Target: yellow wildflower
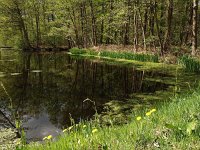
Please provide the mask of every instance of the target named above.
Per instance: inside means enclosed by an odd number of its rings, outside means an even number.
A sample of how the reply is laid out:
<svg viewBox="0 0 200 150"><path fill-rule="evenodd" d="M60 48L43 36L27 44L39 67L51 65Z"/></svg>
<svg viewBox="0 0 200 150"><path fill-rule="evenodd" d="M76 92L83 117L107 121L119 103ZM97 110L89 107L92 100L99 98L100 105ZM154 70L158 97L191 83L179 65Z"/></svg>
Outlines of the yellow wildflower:
<svg viewBox="0 0 200 150"><path fill-rule="evenodd" d="M49 140L53 138L52 137L54 136L50 135L46 138Z"/></svg>
<svg viewBox="0 0 200 150"><path fill-rule="evenodd" d="M48 140L52 139L53 136L51 135L48 136L43 138L43 140Z"/></svg>
<svg viewBox="0 0 200 150"><path fill-rule="evenodd" d="M98 129L94 129L93 128L92 133L94 133L98 132Z"/></svg>
<svg viewBox="0 0 200 150"><path fill-rule="evenodd" d="M147 112L146 115L146 116L150 116L151 114L151 112Z"/></svg>
<svg viewBox="0 0 200 150"><path fill-rule="evenodd" d="M142 118L143 117L139 116L135 119L138 121L140 121Z"/></svg>

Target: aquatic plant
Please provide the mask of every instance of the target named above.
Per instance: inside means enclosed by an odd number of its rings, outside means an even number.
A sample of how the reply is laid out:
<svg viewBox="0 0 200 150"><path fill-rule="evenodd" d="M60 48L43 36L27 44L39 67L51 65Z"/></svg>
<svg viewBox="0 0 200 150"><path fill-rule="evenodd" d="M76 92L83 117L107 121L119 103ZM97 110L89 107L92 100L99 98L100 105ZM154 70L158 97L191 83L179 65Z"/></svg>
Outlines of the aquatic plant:
<svg viewBox="0 0 200 150"><path fill-rule="evenodd" d="M158 55L143 54L139 54L127 52L114 52L106 51L102 51L100 54L100 56L104 57L108 57L120 59L135 60L145 62L158 62L159 60Z"/></svg>
<svg viewBox="0 0 200 150"><path fill-rule="evenodd" d="M144 62L159 62L159 58L158 55L144 54L139 54L128 52L117 52L105 51L107 50L103 51L100 51L100 52L92 50L85 49L73 48L69 50L71 51L70 52L75 55L80 55L84 54L88 55L104 57L108 57L112 58L121 59L134 60Z"/></svg>
<svg viewBox="0 0 200 150"><path fill-rule="evenodd" d="M183 65L186 71L193 72L200 72L200 61L192 57L187 55L183 55L183 56L179 58L179 64Z"/></svg>

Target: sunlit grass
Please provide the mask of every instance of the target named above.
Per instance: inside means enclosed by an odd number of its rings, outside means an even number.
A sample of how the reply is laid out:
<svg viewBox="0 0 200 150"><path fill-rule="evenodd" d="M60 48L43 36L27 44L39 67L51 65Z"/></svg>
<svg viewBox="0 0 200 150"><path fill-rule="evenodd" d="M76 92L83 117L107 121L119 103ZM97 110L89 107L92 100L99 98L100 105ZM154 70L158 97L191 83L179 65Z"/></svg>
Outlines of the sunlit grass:
<svg viewBox="0 0 200 150"><path fill-rule="evenodd" d="M164 104L160 107L156 108L151 108L140 111L134 112L132 115L132 121L128 124L120 126L113 126L115 125L107 126L103 125L98 122L98 119L93 121L87 122L83 122L79 124L68 127L71 129L65 129L65 131L59 138L54 141L51 139L45 142L47 144L39 144L27 145L22 149L33 150L50 150L83 149L100 149L105 150L109 149L116 150L126 149L124 150L141 149L176 149L180 150L195 149L200 149L200 144L199 140L200 136L200 115L199 111L200 105L200 89L189 96L183 96L179 98L173 98L171 103Z"/></svg>
<svg viewBox="0 0 200 150"><path fill-rule="evenodd" d="M156 55L145 54L141 54L126 52L118 52L104 51L100 51L100 52L92 50L80 49L76 48L72 48L71 50L70 48L70 52L75 55L85 54L90 55L102 57L107 57L119 59L134 60L144 62L159 62L159 57Z"/></svg>
<svg viewBox="0 0 200 150"><path fill-rule="evenodd" d="M75 55L85 54L86 52L86 50L77 48L74 48L70 49L70 52Z"/></svg>
<svg viewBox="0 0 200 150"><path fill-rule="evenodd" d="M159 60L159 59L157 55L143 54L139 54L127 52L114 52L106 51L102 51L100 54L100 56L105 57L117 58L121 59L134 60L145 62L158 62Z"/></svg>

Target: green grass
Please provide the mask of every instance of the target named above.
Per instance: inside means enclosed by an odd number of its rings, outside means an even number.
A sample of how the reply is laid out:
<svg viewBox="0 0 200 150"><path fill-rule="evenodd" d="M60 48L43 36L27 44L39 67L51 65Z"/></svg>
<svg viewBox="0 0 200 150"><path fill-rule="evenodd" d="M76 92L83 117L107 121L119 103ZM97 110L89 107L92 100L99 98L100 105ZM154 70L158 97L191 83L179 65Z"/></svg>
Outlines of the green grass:
<svg viewBox="0 0 200 150"><path fill-rule="evenodd" d="M121 59L134 60L145 62L158 62L159 60L157 55L141 54L132 53L128 52L114 52L106 51L102 51L100 54L100 56L105 57L117 58Z"/></svg>
<svg viewBox="0 0 200 150"><path fill-rule="evenodd" d="M129 124L117 126L112 125L108 127L98 123L98 118L94 121L89 122L81 123L71 129L69 129L55 141L48 140L45 144L32 144L21 148L27 150L66 150L70 149L81 150L95 149L110 150L124 150L143 149L147 150L150 149L154 150L155 149L169 150L173 149L177 150L200 149L200 114L199 110L200 106L200 89L192 94L186 96L176 97L172 98L172 103L166 103L156 108L158 110L152 113L148 116L146 116L146 112L148 112L154 108L151 108L134 112L131 116L132 120ZM139 115L143 118L138 121L136 119ZM84 129L84 124L86 126ZM94 133L92 132L97 131Z"/></svg>
<svg viewBox="0 0 200 150"><path fill-rule="evenodd" d="M155 63L159 62L159 57L157 55L143 54L139 54L127 52L118 52L104 51L98 52L93 50L89 50L74 48L72 48L71 50L70 48L70 52L74 55L79 55L83 54L97 56L103 57L107 57L112 58L119 59L134 60L144 62L157 62Z"/></svg>
<svg viewBox="0 0 200 150"><path fill-rule="evenodd" d="M86 50L77 48L74 48L70 49L70 52L75 55L85 54L86 52Z"/></svg>
<svg viewBox="0 0 200 150"><path fill-rule="evenodd" d="M196 59L186 55L182 56L179 60L179 63L183 65L186 70L186 71L193 72L200 72L200 61Z"/></svg>

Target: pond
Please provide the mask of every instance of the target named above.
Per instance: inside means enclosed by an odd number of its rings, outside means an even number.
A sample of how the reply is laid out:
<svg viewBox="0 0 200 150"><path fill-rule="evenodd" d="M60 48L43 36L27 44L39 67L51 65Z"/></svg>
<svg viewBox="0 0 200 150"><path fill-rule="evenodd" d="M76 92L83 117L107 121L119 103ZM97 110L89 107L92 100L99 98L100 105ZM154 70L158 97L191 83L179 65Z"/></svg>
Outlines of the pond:
<svg viewBox="0 0 200 150"><path fill-rule="evenodd" d="M2 85L0 88L0 108L8 117L12 118L13 114L22 121L22 125L26 133L26 137L28 141L41 141L46 135L51 135L55 136L59 135L64 127L71 126L70 116L77 122L90 119L95 113L95 107L99 114L106 115L106 108L113 112L113 117L117 117L118 113L120 114L129 113L140 107L150 107L157 103L164 101L171 96L177 93L188 89L193 86L198 82L199 76L194 74L178 73L174 70L174 75L165 70L171 70L167 67L157 70L142 69L142 67L133 64L125 65L100 59L87 58L83 58L75 56L71 56L66 53L23 53L19 51L11 50L0 50L0 81ZM8 126L4 118L0 115L0 128Z"/></svg>

